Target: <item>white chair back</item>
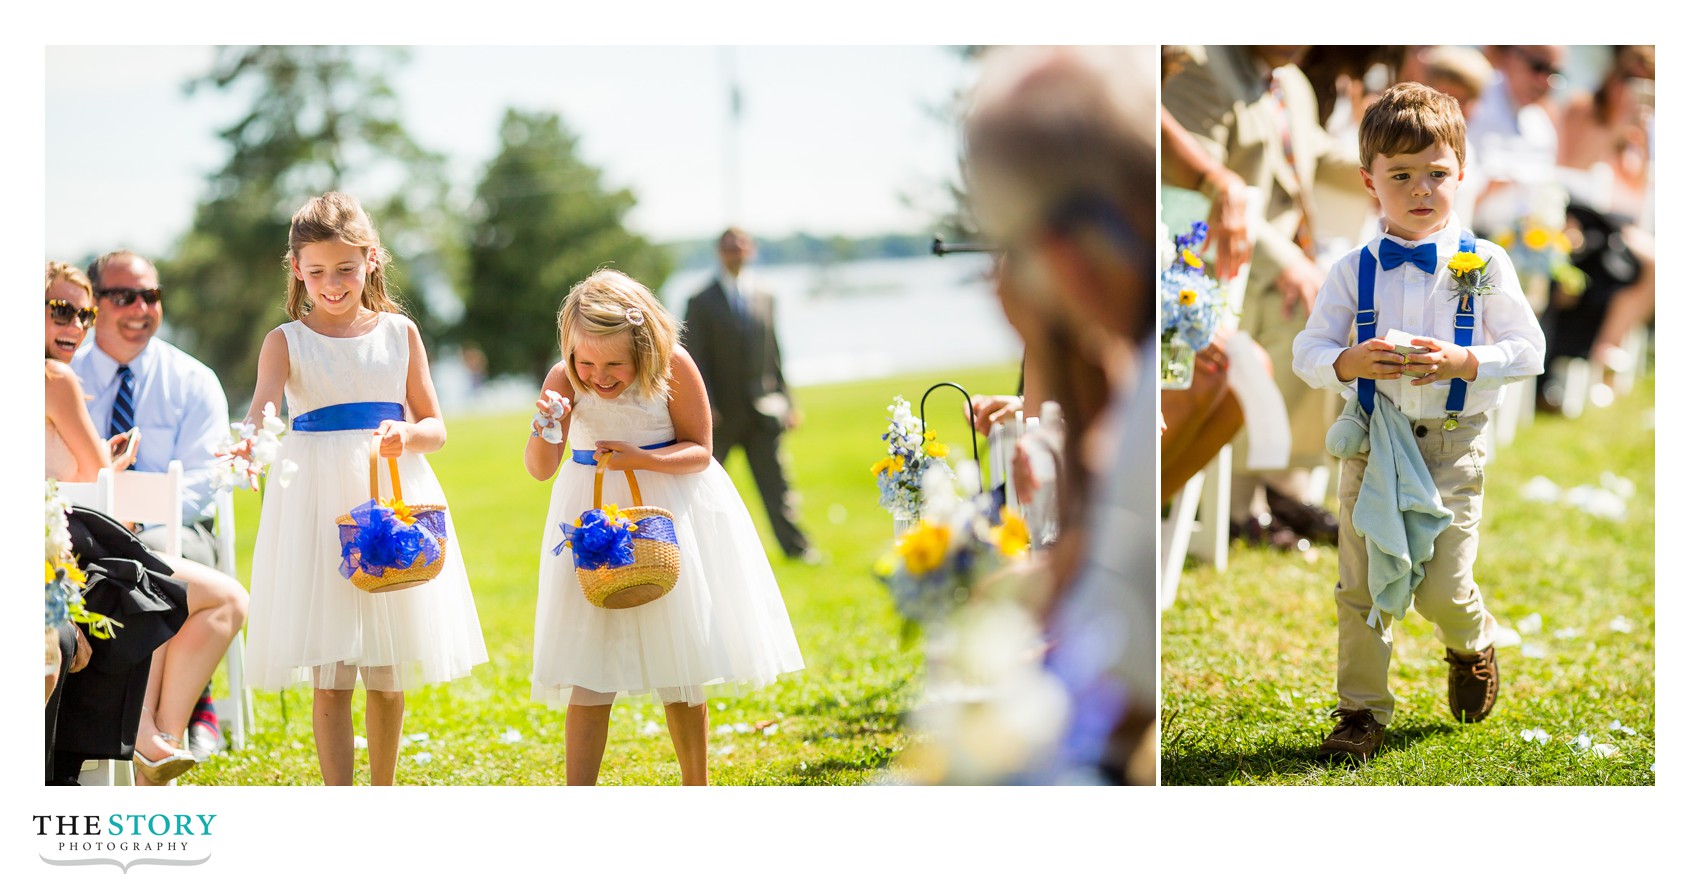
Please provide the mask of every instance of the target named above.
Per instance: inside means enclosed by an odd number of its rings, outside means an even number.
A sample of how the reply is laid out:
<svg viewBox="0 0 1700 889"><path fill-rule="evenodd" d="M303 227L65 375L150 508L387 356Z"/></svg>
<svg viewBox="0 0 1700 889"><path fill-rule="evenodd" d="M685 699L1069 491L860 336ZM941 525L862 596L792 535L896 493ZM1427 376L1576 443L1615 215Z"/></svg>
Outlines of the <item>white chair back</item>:
<svg viewBox="0 0 1700 889"><path fill-rule="evenodd" d="M182 489L183 469L182 462L173 460L164 473L128 470L114 474L112 508L108 513L115 519L122 522L165 526L166 542L161 554L173 558L182 558Z"/></svg>
<svg viewBox="0 0 1700 889"><path fill-rule="evenodd" d="M57 491L73 505L106 513L110 511L114 495L113 471L109 468L102 468L94 481L82 483L64 482L57 483Z"/></svg>

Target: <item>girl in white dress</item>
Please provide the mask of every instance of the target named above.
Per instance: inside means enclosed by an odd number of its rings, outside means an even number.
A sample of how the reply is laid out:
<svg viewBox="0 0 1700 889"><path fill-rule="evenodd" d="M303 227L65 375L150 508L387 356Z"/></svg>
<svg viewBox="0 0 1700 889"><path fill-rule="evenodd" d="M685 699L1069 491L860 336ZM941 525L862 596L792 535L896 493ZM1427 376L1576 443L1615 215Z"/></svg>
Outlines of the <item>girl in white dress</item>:
<svg viewBox="0 0 1700 889"><path fill-rule="evenodd" d="M466 675L487 656L451 517L442 573L422 585L391 592L367 593L350 582L335 519L370 498L369 445L376 434L381 458L396 458L407 502L448 503L424 455L442 448L446 435L419 331L385 292L385 269L389 258L364 210L347 194L329 193L310 201L293 216L289 236L289 322L271 331L263 341L249 423L260 424L265 407L286 400L292 424L274 466L291 460L300 468L287 486L275 479L267 486L254 550L247 658L248 685L271 690L309 681L314 688L313 729L323 781L330 786L353 784L352 694L357 678L366 688L366 728L372 785L393 784L403 722L405 690ZM380 500L396 497L383 470Z"/></svg>
<svg viewBox="0 0 1700 889"><path fill-rule="evenodd" d="M684 784L707 784L707 686L729 682L757 688L804 666L783 600L750 516L725 471L712 459L710 407L701 374L678 340L678 323L642 284L607 268L575 286L564 301L558 320L564 360L549 371L538 406L540 418L560 409L565 442L543 420L534 420L524 459L527 470L540 481L555 476L542 546L533 676L533 699L568 706L564 725L567 784L595 784L604 752L612 703L619 694L655 693L662 701ZM636 607L611 610L590 605L577 582L574 551L561 544L577 516L596 505L591 502L598 458L604 460L608 475L604 499L632 506L622 470L635 470L644 503L671 511L682 565L677 585L663 597ZM572 393L570 406L555 393Z"/></svg>

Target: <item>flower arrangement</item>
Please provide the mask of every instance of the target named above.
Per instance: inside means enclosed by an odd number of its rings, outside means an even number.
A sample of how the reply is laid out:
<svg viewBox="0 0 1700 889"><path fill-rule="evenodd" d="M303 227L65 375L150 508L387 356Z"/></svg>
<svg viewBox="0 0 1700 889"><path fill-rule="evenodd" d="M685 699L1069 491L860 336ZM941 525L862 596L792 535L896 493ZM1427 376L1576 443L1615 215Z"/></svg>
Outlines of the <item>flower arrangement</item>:
<svg viewBox="0 0 1700 889"><path fill-rule="evenodd" d="M876 564L875 571L890 591L895 607L908 621L922 625L936 624L967 602L973 586L990 572L1012 560L1025 558L1029 548L1029 535L1023 518L1006 507L993 516L988 495L964 498L948 468L937 463L924 474L922 498L925 507L918 522L898 539L894 548ZM972 478L975 472L962 472Z"/></svg>
<svg viewBox="0 0 1700 889"><path fill-rule="evenodd" d="M880 437L886 444L886 456L871 467L870 471L876 478L880 492L879 504L900 521L921 515L923 499L922 479L927 471L948 454L948 448L936 440L936 433L923 430L921 420L914 415L906 399L896 396L886 410L890 415L887 430Z"/></svg>
<svg viewBox="0 0 1700 889"><path fill-rule="evenodd" d="M575 567L585 569L629 566L636 561L633 539L633 535L640 527L615 504L610 503L599 509L586 510L569 527L565 522L559 525L566 538L554 547L553 554L559 556L568 546L573 550Z"/></svg>
<svg viewBox="0 0 1700 889"><path fill-rule="evenodd" d="M1161 375L1164 388L1189 388L1191 380L1193 354L1207 346L1222 318L1226 302L1216 281L1204 271L1204 263L1198 254L1208 234L1208 225L1196 221L1187 233L1174 237L1175 257L1160 277L1162 358Z"/></svg>
<svg viewBox="0 0 1700 889"><path fill-rule="evenodd" d="M278 461L282 436L287 428L272 402L264 404L262 423L258 428L248 423L232 423L229 437L224 444L214 449L215 483L220 490L229 490L238 487L260 491L262 476L268 475L268 469L277 463L277 484L286 488L299 467L291 460Z"/></svg>
<svg viewBox="0 0 1700 889"><path fill-rule="evenodd" d="M435 535L417 521L412 508L398 499L385 501L369 500L351 510L347 516L353 521L353 534L342 534L340 574L347 579L352 579L357 570L375 576L383 574L386 569L407 569L424 554L424 564L430 564L440 557L441 551Z"/></svg>
<svg viewBox="0 0 1700 889"><path fill-rule="evenodd" d="M45 499L46 519L45 576L45 626L51 628L69 621L84 624L94 638L107 639L113 637L113 628L122 625L110 618L87 610L85 606L82 591L87 579L77 564L73 553L68 520L71 504L59 494L54 479L46 481Z"/></svg>
<svg viewBox="0 0 1700 889"><path fill-rule="evenodd" d="M1544 275L1566 293L1579 293L1587 286L1587 276L1569 260L1574 245L1561 229L1548 227L1529 216L1517 221L1509 231L1502 232L1493 240L1507 251L1515 269L1524 274L1532 273Z"/></svg>

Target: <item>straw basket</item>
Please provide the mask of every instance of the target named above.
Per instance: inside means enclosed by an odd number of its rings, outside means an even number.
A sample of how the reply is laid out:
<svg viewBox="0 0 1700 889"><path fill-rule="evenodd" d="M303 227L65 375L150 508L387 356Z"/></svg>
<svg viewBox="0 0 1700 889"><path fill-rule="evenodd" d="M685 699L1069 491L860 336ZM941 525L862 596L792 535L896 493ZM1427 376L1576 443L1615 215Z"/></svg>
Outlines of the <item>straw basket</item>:
<svg viewBox="0 0 1700 889"><path fill-rule="evenodd" d="M635 536L632 542L635 561L627 566L592 568L576 568L577 576L585 598L594 606L611 609L631 608L656 600L670 591L677 582L680 572L680 552L677 543ZM641 494L633 471L625 470L633 505L620 510L634 522L655 519L664 519L668 537L672 537L673 515L665 509L642 505ZM601 505L605 463L604 459L598 461L593 491L592 510Z"/></svg>
<svg viewBox="0 0 1700 889"><path fill-rule="evenodd" d="M391 487L394 498L406 504L417 527L435 539L437 546L434 560L423 552L406 568L382 567L377 574L369 573L365 566L357 567L349 578L358 588L373 593L397 591L422 584L436 577L442 569L447 549L446 505L410 503L403 497L397 462L394 458L388 458ZM370 441L369 456L371 501L379 503L379 436L374 435ZM360 529L350 511L336 519L341 544L346 548L356 539Z"/></svg>

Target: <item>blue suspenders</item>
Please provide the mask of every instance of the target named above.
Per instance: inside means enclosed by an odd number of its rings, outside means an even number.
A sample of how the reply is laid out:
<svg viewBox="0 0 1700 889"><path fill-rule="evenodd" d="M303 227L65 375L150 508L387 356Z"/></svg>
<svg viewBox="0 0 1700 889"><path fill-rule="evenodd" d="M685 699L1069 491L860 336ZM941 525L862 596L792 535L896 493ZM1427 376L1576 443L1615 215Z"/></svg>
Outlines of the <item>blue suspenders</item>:
<svg viewBox="0 0 1700 889"><path fill-rule="evenodd" d="M1378 261L1367 245L1361 249L1358 276L1358 307L1356 315L1357 342L1366 342L1375 337L1377 316L1374 301L1374 287ZM1470 296L1464 295L1458 298L1458 306L1455 318L1455 341L1461 348L1472 345L1476 316L1475 307ZM1457 428L1459 417L1464 407L1468 383L1460 377L1451 380L1445 408L1448 415L1443 427L1449 431ZM1360 377L1358 381L1358 400L1366 416L1374 412L1375 380ZM1459 252L1476 253L1476 240L1474 235L1466 229L1461 231Z"/></svg>

